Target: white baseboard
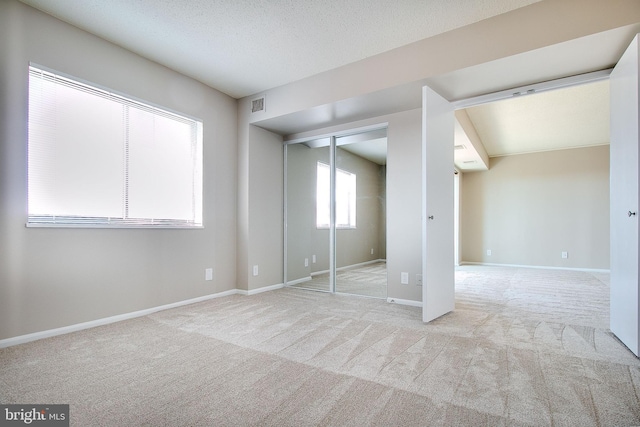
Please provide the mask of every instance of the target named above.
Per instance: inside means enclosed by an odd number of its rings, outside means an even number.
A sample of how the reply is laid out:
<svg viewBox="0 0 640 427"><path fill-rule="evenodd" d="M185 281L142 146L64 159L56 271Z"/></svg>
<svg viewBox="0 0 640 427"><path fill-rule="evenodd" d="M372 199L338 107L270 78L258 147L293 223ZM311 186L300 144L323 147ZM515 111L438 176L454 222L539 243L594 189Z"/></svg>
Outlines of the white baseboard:
<svg viewBox="0 0 640 427"><path fill-rule="evenodd" d="M280 283L281 284L277 284L254 289L248 291L244 290L236 290L236 293L247 296L249 296L261 293L275 290L280 289L284 287L284 284Z"/></svg>
<svg viewBox="0 0 640 427"><path fill-rule="evenodd" d="M386 259L375 259L377 260L372 260L354 264L337 268L336 267L336 271L346 270L347 269L360 267L381 262L386 262Z"/></svg>
<svg viewBox="0 0 640 427"><path fill-rule="evenodd" d="M387 300L388 303L392 303L417 307L422 307L423 305L421 301L408 300L395 298L388 297Z"/></svg>
<svg viewBox="0 0 640 427"><path fill-rule="evenodd" d="M234 289L214 294L207 295L151 308L95 320L67 326L33 333L0 340L0 348L4 348L42 339L52 337L82 330L148 315L156 312L174 308L217 298L239 294L249 296L282 288L285 286L281 283L274 285L268 286L248 291L244 290Z"/></svg>
<svg viewBox="0 0 640 427"><path fill-rule="evenodd" d="M181 301L151 308L109 317L53 329L33 333L1 340L0 341L0 348L4 348L33 341L78 331L134 318L145 316L156 312L217 298L238 294L238 289L233 289L218 293Z"/></svg>
<svg viewBox="0 0 640 427"><path fill-rule="evenodd" d="M470 265L492 266L499 267L504 267L525 268L538 269L557 270L580 271L584 272L601 273L610 273L610 269L601 269L579 268L562 267L552 266L542 266L528 265L506 264L494 263L472 262L461 262L459 266Z"/></svg>
<svg viewBox="0 0 640 427"><path fill-rule="evenodd" d="M310 275L313 279L313 277L318 275L325 274L329 273L329 270L320 270L322 271L311 272Z"/></svg>
<svg viewBox="0 0 640 427"><path fill-rule="evenodd" d="M313 279L312 276L307 276L309 277L305 277L287 282L288 287L289 286L292 286L309 281Z"/></svg>
<svg viewBox="0 0 640 427"><path fill-rule="evenodd" d="M337 268L336 267L336 271L339 271L348 269L355 268L377 263L384 262L386 263L386 259L375 259L377 260L372 260L354 264ZM321 270L323 271L318 271L310 273L311 277L322 274L329 273L329 270Z"/></svg>

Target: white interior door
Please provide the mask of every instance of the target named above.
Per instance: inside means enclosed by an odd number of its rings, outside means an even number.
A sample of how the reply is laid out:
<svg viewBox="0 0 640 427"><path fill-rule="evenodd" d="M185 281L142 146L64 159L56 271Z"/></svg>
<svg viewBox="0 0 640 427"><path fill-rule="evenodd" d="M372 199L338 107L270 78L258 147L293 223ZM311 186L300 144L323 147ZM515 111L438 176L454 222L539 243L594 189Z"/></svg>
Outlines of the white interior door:
<svg viewBox="0 0 640 427"><path fill-rule="evenodd" d="M639 81L638 77L639 65L639 49L637 35L610 75L611 114L610 133L610 207L610 241L611 245L610 262L611 278L610 301L610 329L636 356L640 355L639 286L638 254L639 240L638 232L639 170Z"/></svg>
<svg viewBox="0 0 640 427"><path fill-rule="evenodd" d="M454 112L450 103L428 87L424 86L423 91L422 144L422 167L423 179L422 210L422 260L423 284L423 321L428 322L453 310L455 303L454 270L454 157L453 152L454 140Z"/></svg>

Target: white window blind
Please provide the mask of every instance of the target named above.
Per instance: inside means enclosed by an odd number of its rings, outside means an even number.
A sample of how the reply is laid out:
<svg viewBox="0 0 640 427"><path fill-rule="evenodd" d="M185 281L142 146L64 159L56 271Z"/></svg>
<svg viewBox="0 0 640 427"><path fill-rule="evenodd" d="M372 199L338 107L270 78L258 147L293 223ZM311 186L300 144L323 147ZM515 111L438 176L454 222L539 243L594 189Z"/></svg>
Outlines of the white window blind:
<svg viewBox="0 0 640 427"><path fill-rule="evenodd" d="M32 66L29 70L28 200L28 225L91 226L133 226L202 227L202 123L198 121Z"/></svg>
<svg viewBox="0 0 640 427"><path fill-rule="evenodd" d="M356 174L340 169L336 169L336 228L356 228ZM330 166L318 161L317 166L316 197L316 210L317 228L328 228L330 224Z"/></svg>

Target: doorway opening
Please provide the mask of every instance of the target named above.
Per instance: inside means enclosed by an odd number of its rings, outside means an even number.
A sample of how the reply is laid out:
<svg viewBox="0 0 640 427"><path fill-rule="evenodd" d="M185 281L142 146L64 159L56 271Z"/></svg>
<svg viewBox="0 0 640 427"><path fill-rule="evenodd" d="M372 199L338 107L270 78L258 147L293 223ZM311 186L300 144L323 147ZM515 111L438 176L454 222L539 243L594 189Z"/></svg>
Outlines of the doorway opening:
<svg viewBox="0 0 640 427"><path fill-rule="evenodd" d="M551 90L563 87L576 87L590 81L606 80L609 72L597 72L586 76L574 77L548 83L542 83L521 91L507 91L451 104L427 86L423 87L423 157L426 153L427 164L423 163L423 172L425 180L423 198L423 249L423 274L426 278L423 290L423 320L427 322L453 310L454 302L454 214L453 205L454 181L450 171L439 166L453 163L454 141L454 110L480 105L503 98L530 98L531 94L540 92L559 93ZM470 188L468 180L463 178L462 191L465 206L463 213L473 212L471 223L480 230L479 248L486 258L502 254L513 255L506 249L498 252L493 248L487 248L488 242L480 234L491 230L489 220L497 220L495 228L503 228L514 223L513 230L506 235L506 247L522 238L524 232L530 232L540 226L527 226L517 222L524 215L533 215L534 220L539 221L547 212L540 208L541 204L528 205L528 210L518 206L504 217L500 211L487 217L483 209L473 209L464 196ZM557 216L547 221L549 230L564 231L574 225L572 219L559 221ZM526 248L535 250L538 257L549 256L554 248L542 250L530 242ZM451 222L450 229L446 222L438 221L438 213L449 212L447 206L451 206L449 217ZM535 194L528 188L518 191L518 196L525 199ZM462 249L462 262L469 262L465 252L469 243L465 240ZM551 266L555 265L533 259L532 266ZM469 228L463 219L461 226L463 237L468 234ZM508 201L507 197L499 191L488 194ZM480 198L480 208L495 205L486 203L487 197ZM558 254L566 260L565 250L557 249ZM470 262L486 263L490 261L484 259ZM447 151L442 151L439 147L447 144ZM510 172L526 172L527 168ZM563 198L552 192L551 197ZM609 135L600 143L605 145ZM490 165L485 151L486 165ZM495 263L512 264L496 260ZM604 173L606 179L608 175L608 168ZM444 249L446 257L440 256ZM581 245L587 246L588 242Z"/></svg>
<svg viewBox="0 0 640 427"><path fill-rule="evenodd" d="M480 168L477 161L469 166L458 158L455 165L462 173L461 199L465 205L461 215L462 238L461 261L466 264L488 264L575 269L608 270L609 263L609 81L604 79L556 90L519 96L465 108L462 112L473 128L472 145L467 141L456 141L455 146L480 146L486 153L487 164ZM453 155L464 154L464 150L456 149Z"/></svg>

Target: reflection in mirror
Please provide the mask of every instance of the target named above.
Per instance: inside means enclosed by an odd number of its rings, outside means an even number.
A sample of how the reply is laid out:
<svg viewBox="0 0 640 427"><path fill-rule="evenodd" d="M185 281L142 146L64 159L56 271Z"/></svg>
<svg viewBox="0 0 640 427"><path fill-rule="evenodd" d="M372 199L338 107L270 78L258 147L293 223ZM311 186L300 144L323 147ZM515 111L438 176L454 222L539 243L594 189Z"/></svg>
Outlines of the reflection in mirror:
<svg viewBox="0 0 640 427"><path fill-rule="evenodd" d="M381 298L387 298L386 249L386 167L387 141L386 128L372 131L336 138L336 272L335 280L336 292L346 293Z"/></svg>
<svg viewBox="0 0 640 427"><path fill-rule="evenodd" d="M329 213L329 201L330 177L327 169L323 165L330 165L330 140L326 138L307 142L288 145L286 150L287 174L287 200L286 204L287 220L287 258L286 277L287 285L311 290L330 291L329 272L330 265L329 234L329 220L323 220L325 212ZM318 199L322 202L318 206Z"/></svg>

